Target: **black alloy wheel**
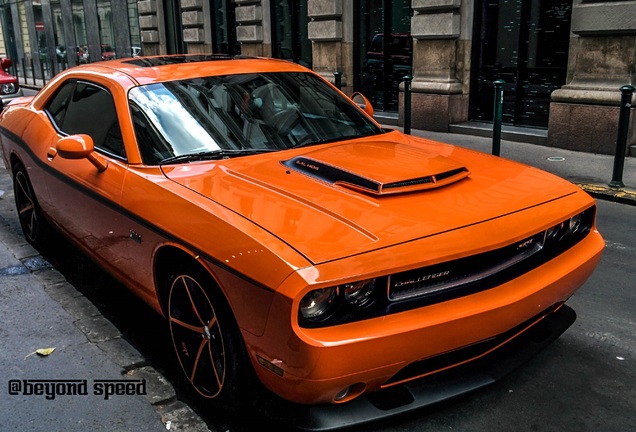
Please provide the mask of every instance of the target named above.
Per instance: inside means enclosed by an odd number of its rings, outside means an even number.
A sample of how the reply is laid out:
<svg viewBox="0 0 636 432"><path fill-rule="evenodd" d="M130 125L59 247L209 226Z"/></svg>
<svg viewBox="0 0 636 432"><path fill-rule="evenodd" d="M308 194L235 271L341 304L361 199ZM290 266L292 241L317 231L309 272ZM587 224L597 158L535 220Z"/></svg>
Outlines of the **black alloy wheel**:
<svg viewBox="0 0 636 432"><path fill-rule="evenodd" d="M13 168L13 178L14 196L20 225L27 241L37 248L45 246L47 239L48 227L48 223L44 218L39 206L33 189L24 167L21 163L16 163Z"/></svg>
<svg viewBox="0 0 636 432"><path fill-rule="evenodd" d="M244 364L242 353L242 347L237 327L229 312L229 308L218 290L206 289L210 285L209 278L200 271L180 271L172 280L169 291L168 308L169 325L175 351L184 374L194 389L204 398L224 401L235 396L239 382L244 376Z"/></svg>

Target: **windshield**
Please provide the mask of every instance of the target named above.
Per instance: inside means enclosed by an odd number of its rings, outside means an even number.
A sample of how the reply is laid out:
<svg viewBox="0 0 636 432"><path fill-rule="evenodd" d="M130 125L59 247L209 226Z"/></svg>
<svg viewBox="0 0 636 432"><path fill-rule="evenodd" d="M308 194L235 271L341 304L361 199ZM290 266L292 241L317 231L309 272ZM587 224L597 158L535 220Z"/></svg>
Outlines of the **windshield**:
<svg viewBox="0 0 636 432"><path fill-rule="evenodd" d="M147 85L131 89L129 98L136 136L144 163L154 164L183 155L208 153L241 155L268 150L280 150L307 145L382 133L381 129L360 112L350 101L320 79L309 73L254 73L200 78ZM242 150L239 152L216 152L219 150Z"/></svg>

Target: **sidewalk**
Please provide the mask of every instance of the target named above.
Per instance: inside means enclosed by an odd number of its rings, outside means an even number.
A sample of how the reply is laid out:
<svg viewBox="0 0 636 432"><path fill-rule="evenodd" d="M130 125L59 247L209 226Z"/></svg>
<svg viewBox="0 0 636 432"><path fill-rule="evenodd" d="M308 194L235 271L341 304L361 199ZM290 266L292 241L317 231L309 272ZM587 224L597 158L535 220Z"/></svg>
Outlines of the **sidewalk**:
<svg viewBox="0 0 636 432"><path fill-rule="evenodd" d="M158 432L164 430L202 432L209 431L208 427L192 409L177 399L174 388L144 357L123 338L119 330L85 297L27 243L21 233L15 215L10 176L0 161L0 347L0 383L3 389L0 398L0 410L3 414L0 429L10 431L93 431L102 432L121 431ZM56 348L50 355L38 355L36 349Z"/></svg>

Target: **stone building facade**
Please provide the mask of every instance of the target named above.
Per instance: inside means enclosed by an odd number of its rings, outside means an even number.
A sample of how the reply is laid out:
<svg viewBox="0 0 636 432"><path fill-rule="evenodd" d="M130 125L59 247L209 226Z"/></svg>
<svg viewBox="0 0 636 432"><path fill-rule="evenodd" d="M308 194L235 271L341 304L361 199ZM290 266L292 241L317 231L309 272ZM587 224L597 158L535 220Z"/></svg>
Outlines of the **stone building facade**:
<svg viewBox="0 0 636 432"><path fill-rule="evenodd" d="M77 59L70 47L86 45L91 59L99 58L98 46L112 43L121 57L136 46L144 55L211 52L284 58L306 65L334 83L336 71L341 73L341 88L347 93L361 91L371 99L377 111L403 114L404 76L412 76L411 127L436 131L449 131L456 124L492 122L493 80L504 79L504 124L547 131L546 145L609 154L614 154L621 85L636 85L636 0L260 0L16 0L0 0L4 38L7 55L28 58L52 58L61 38L65 41L67 63ZM635 115L631 115L629 144L636 145Z"/></svg>

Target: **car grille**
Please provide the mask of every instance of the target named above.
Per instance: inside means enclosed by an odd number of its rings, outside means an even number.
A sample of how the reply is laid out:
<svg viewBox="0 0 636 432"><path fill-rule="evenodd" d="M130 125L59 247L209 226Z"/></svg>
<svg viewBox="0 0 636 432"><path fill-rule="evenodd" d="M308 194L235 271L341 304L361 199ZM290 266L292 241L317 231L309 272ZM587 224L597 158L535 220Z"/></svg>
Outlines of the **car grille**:
<svg viewBox="0 0 636 432"><path fill-rule="evenodd" d="M425 295L431 295L437 292L455 288L483 280L521 262L542 250L545 239L545 233L540 233L498 250L473 256L455 261L451 263L445 263L391 275L389 279L388 290L388 297L390 301L398 301Z"/></svg>

